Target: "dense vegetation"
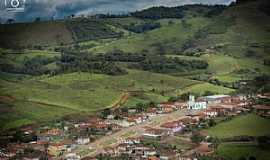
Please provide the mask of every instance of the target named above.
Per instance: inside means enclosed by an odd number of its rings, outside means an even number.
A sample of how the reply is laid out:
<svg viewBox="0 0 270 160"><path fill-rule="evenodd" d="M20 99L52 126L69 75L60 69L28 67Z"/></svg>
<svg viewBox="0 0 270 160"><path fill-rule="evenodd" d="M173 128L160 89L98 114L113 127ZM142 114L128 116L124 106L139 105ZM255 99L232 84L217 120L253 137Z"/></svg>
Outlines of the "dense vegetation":
<svg viewBox="0 0 270 160"><path fill-rule="evenodd" d="M110 53L99 55L95 55L84 53L80 53L76 54L68 53L62 54L60 64L62 71L72 71L70 72L78 71L99 73L103 73L113 75L118 75L123 74L126 72L114 63L117 62L134 62L129 64L128 63L128 68L134 69L138 69L155 72L162 73L168 73L179 72L190 71L198 69L206 69L208 65L207 62L200 60L182 60L176 57L174 58L168 58L164 56L160 55L159 56L155 55L144 55L136 54L128 53L130 54L119 52L113 52L115 53Z"/></svg>
<svg viewBox="0 0 270 160"><path fill-rule="evenodd" d="M133 23L128 25L124 25L124 27L125 29L130 31L133 32L137 33L141 33L155 29L162 27L161 26L161 24L156 22L145 22L147 23L139 24L135 24Z"/></svg>
<svg viewBox="0 0 270 160"><path fill-rule="evenodd" d="M76 41L82 41L99 39L112 38L120 37L122 33L118 33L113 30L102 21L96 20L95 19L79 18L80 19L69 20L66 22L68 27L72 33L75 40Z"/></svg>

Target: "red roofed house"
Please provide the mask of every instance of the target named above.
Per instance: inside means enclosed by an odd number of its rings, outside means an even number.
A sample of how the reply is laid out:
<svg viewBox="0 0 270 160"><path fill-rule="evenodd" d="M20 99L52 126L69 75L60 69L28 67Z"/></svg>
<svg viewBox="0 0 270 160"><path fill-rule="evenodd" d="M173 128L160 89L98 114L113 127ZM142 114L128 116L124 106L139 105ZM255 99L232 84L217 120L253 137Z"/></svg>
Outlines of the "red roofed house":
<svg viewBox="0 0 270 160"><path fill-rule="evenodd" d="M211 118L219 116L218 115L218 113L216 109L208 108L210 109L205 110L204 112L208 118Z"/></svg>
<svg viewBox="0 0 270 160"><path fill-rule="evenodd" d="M156 138L160 138L165 135L166 135L166 132L164 130L152 128L146 128L145 131L146 132L142 135L146 137Z"/></svg>
<svg viewBox="0 0 270 160"><path fill-rule="evenodd" d="M133 144L137 144L141 143L141 138L139 137L137 138L130 138L124 139L122 143L127 144L131 144L132 145Z"/></svg>
<svg viewBox="0 0 270 160"><path fill-rule="evenodd" d="M160 160L158 157L154 156L150 156L149 155L148 160Z"/></svg>
<svg viewBox="0 0 270 160"><path fill-rule="evenodd" d="M202 156L208 155L212 153L213 153L213 149L212 151L209 147L209 144L207 143L202 143L197 147L195 152L198 154Z"/></svg>
<svg viewBox="0 0 270 160"><path fill-rule="evenodd" d="M133 122L137 124L139 124L145 121L146 121L147 118L145 116L141 115L135 115L127 117L127 121L129 122Z"/></svg>
<svg viewBox="0 0 270 160"><path fill-rule="evenodd" d="M161 127L167 129L169 132L169 134L173 134L177 132L181 132L179 131L183 130L184 127L183 122L179 121L172 121L174 122L170 122L162 124Z"/></svg>
<svg viewBox="0 0 270 160"><path fill-rule="evenodd" d="M166 102L159 104L160 109L161 108L162 113L168 113L172 112L177 109L177 108L173 102Z"/></svg>
<svg viewBox="0 0 270 160"><path fill-rule="evenodd" d="M153 107L149 107L151 108L147 108L146 113L147 116L151 117L156 115L157 113L157 108Z"/></svg>
<svg viewBox="0 0 270 160"><path fill-rule="evenodd" d="M257 105L253 106L253 107L256 111L257 114L264 117L270 117L270 106L264 105Z"/></svg>

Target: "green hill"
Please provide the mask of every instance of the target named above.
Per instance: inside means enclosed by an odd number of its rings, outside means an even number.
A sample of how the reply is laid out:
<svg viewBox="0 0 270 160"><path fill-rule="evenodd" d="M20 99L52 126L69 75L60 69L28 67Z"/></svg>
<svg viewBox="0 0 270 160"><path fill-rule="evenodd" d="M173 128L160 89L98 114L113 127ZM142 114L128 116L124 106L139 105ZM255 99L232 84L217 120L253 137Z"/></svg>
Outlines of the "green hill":
<svg viewBox="0 0 270 160"><path fill-rule="evenodd" d="M58 21L0 25L0 80L0 109L1 113L0 118L1 129L7 129L21 126L25 124L49 121L72 114L90 114L115 104L123 94L129 93L128 101L122 106L127 107L134 106L138 103L161 102L188 92L198 95L202 95L208 92L223 94L229 94L238 90L240 80L249 80L264 74L269 75L270 68L269 64L270 58L270 18L268 12L265 8L269 2L261 0L242 2L227 7L221 6L210 6L194 5L172 8L157 7L134 13L129 16L115 17L104 15L99 17L77 18Z"/></svg>

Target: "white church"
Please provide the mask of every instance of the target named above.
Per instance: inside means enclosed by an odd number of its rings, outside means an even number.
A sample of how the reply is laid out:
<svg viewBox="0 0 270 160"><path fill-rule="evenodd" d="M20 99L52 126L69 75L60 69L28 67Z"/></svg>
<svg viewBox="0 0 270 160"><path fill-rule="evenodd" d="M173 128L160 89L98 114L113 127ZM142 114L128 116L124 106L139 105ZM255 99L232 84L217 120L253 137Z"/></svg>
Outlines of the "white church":
<svg viewBox="0 0 270 160"><path fill-rule="evenodd" d="M187 108L191 110L198 110L205 109L207 108L207 104L206 101L195 101L195 97L193 95L189 95L189 99L187 103Z"/></svg>

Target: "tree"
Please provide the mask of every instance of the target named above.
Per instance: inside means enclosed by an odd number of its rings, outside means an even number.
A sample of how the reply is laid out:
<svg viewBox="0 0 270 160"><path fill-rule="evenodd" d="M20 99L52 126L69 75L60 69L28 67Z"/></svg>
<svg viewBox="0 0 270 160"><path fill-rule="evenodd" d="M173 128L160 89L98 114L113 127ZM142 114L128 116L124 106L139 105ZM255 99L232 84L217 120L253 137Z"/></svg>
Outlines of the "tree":
<svg viewBox="0 0 270 160"><path fill-rule="evenodd" d="M40 17L36 17L34 22L40 22L41 20L41 18Z"/></svg>
<svg viewBox="0 0 270 160"><path fill-rule="evenodd" d="M8 19L7 22L7 24L10 24L15 22L15 20L13 19Z"/></svg>
<svg viewBox="0 0 270 160"><path fill-rule="evenodd" d="M105 118L109 115L111 114L111 110L109 109L104 109L101 113L103 118Z"/></svg>
<svg viewBox="0 0 270 160"><path fill-rule="evenodd" d="M215 93L211 91L205 91L203 95L204 96L208 96L216 94Z"/></svg>
<svg viewBox="0 0 270 160"><path fill-rule="evenodd" d="M256 160L256 157L252 156L251 157L250 155L249 160Z"/></svg>
<svg viewBox="0 0 270 160"><path fill-rule="evenodd" d="M216 125L216 123L214 119L210 119L208 123L209 127L211 127L215 125Z"/></svg>
<svg viewBox="0 0 270 160"><path fill-rule="evenodd" d="M191 137L191 139L193 143L197 143L197 144L203 141L204 137L198 133L193 133Z"/></svg>
<svg viewBox="0 0 270 160"><path fill-rule="evenodd" d="M183 101L187 101L189 98L190 93L185 93L180 95L180 99L185 100Z"/></svg>
<svg viewBox="0 0 270 160"><path fill-rule="evenodd" d="M269 141L270 141L268 137L266 136L260 136L257 138L257 142L260 148L265 148L269 145Z"/></svg>
<svg viewBox="0 0 270 160"><path fill-rule="evenodd" d="M246 160L246 158L242 156L237 159L239 160Z"/></svg>

